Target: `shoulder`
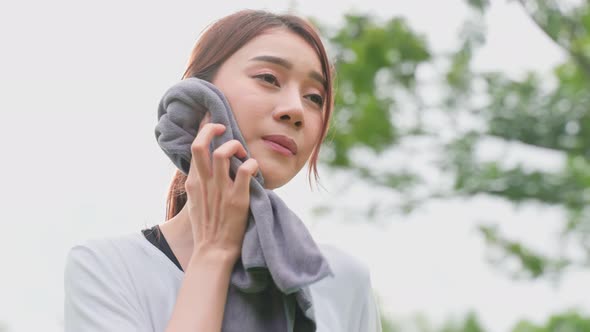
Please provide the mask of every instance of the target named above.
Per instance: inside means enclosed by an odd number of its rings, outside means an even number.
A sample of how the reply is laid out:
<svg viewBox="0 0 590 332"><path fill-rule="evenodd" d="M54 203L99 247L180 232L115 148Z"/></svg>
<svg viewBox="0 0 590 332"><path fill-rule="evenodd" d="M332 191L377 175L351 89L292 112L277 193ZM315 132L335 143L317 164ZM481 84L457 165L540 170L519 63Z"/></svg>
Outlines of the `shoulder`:
<svg viewBox="0 0 590 332"><path fill-rule="evenodd" d="M146 265L145 260L142 256L140 237L142 233L136 234L134 233L115 237L90 239L71 247L67 254L64 269L64 287L67 302L99 298L103 299L108 298L113 301L122 297L130 297L137 285L137 277L142 271L138 266Z"/></svg>
<svg viewBox="0 0 590 332"><path fill-rule="evenodd" d="M64 319L65 331L115 331L146 331L149 320L145 315L143 302L136 292L137 287L132 271L134 267L130 264L137 255L134 248L139 244L135 235L87 240L70 248L66 260L64 275Z"/></svg>
<svg viewBox="0 0 590 332"><path fill-rule="evenodd" d="M317 244L320 250L330 265L333 275L324 278L309 286L314 302L314 314L317 318L318 330L327 331L364 331L382 331L377 327L379 320L378 310L375 305L373 297L370 273L368 266L356 256L336 246L325 244Z"/></svg>
<svg viewBox="0 0 590 332"><path fill-rule="evenodd" d="M66 262L65 271L67 276L83 273L94 272L101 270L107 273L114 273L124 268L130 259L136 258L141 251L140 241L138 241L140 234L133 233L115 237L90 239L75 245L69 249L66 258Z"/></svg>
<svg viewBox="0 0 590 332"><path fill-rule="evenodd" d="M317 295L315 296L326 297L348 301L354 301L372 290L371 282L370 271L367 265L358 258L345 250L329 244L318 244L318 247L326 259L333 274L315 283L310 286L311 291Z"/></svg>
<svg viewBox="0 0 590 332"><path fill-rule="evenodd" d="M333 280L338 281L350 286L365 287L370 285L370 271L367 265L358 258L345 250L329 244L319 244L318 247L327 260L334 275Z"/></svg>
<svg viewBox="0 0 590 332"><path fill-rule="evenodd" d="M131 249L139 250L139 240L142 233L131 233L117 236L100 238L90 238L71 247L68 253L68 258L76 258L81 255L100 256L107 256L110 258L114 258L119 252Z"/></svg>

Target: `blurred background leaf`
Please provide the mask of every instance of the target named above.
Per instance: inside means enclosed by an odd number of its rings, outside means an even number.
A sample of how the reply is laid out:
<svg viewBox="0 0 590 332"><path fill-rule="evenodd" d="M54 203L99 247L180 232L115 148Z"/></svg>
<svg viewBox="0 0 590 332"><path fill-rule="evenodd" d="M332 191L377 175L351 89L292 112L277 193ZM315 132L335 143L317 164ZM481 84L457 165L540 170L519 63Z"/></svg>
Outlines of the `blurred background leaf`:
<svg viewBox="0 0 590 332"><path fill-rule="evenodd" d="M321 162L337 171L343 171L373 187L398 193L401 198L396 202L385 199L367 206L364 215L374 219L389 215L393 212L409 213L430 199L459 197L468 198L483 195L500 198L515 204L535 203L563 208L567 213L560 239L555 241L573 242L587 253L585 257L549 256L505 238L492 228L479 228L489 245L506 253L505 259L493 261L500 265L511 257L520 263L523 273L511 272L510 276L535 278L543 276L558 278L562 271L571 266L588 267L590 260L590 225L588 204L590 200L590 79L590 6L585 3L568 7L547 1L519 1L535 24L569 54L566 61L555 68L550 78L531 71L518 80L499 72L478 72L473 69L472 61L475 54L485 43L485 15L489 1L469 0L466 4L473 10L460 31L458 47L448 54L435 54L421 35L412 29L403 18L393 18L381 21L367 14L347 14L343 26L335 29L323 28L336 59L337 79L336 110ZM500 145L518 144L523 149L557 152L566 161L561 169L554 171L538 170L522 164L506 166L503 159L481 161L477 156L478 146L487 140L494 140ZM434 148L426 152L437 156L436 171L454 180L446 186L426 181L421 173L409 167L378 166L392 160L391 153L421 138L429 140ZM424 66L440 69L428 84L434 83L445 94L434 102L427 105L418 72ZM443 112L453 132L444 136L438 128L424 124L424 120ZM462 125L456 120L460 117L469 117L475 125ZM415 117L415 121L398 121L409 113ZM328 213L331 207L323 206L321 212Z"/></svg>
<svg viewBox="0 0 590 332"><path fill-rule="evenodd" d="M485 14L491 2L483 0L466 0L471 11L459 34L457 48L447 54L434 53L424 37L400 17L381 21L367 14L350 14L345 17L344 25L331 30L325 27L332 53L336 55L337 89L334 119L321 161L335 171L347 173L371 187L397 194L397 202L388 196L367 206L364 215L370 219L390 219L392 212L410 213L431 199L473 198L483 196L501 199L514 205L532 204L561 208L566 215L556 242L563 247L574 246L584 254L573 256L565 250L557 255L544 252L503 234L493 219L477 229L489 247L489 262L512 278L531 279L546 277L556 282L569 269L590 268L590 124L590 5L586 2L563 2L539 0L518 1L530 18L568 56L549 74L529 72L517 79L501 72L484 72L473 69L473 59L486 40ZM434 166L436 172L452 180L447 183L429 181L416 169L399 167L407 160L393 160L391 156L421 139L431 142L429 153L437 156ZM559 169L549 170L536 167L525 160L508 164L503 156L484 161L478 154L481 145L491 141L510 153L516 145L521 151L558 156L564 161ZM574 313L551 317L544 327L523 321L512 331L590 331L588 320ZM448 323L441 331L485 331L471 313L461 323ZM424 85L433 85L444 94L437 99L427 98ZM446 131L432 124L431 118L440 118L442 113ZM421 68L434 73L427 81L419 76ZM322 214L339 208L336 201L332 206L321 206ZM395 327L384 320L386 331L398 331ZM410 157L420 153L410 149Z"/></svg>

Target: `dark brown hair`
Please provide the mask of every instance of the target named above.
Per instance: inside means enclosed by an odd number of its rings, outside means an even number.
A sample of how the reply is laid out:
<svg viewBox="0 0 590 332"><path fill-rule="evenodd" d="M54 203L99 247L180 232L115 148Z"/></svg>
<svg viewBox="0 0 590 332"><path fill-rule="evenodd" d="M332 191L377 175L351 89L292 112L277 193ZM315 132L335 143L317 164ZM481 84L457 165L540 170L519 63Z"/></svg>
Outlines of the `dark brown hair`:
<svg viewBox="0 0 590 332"><path fill-rule="evenodd" d="M321 63L323 75L326 80L325 90L326 94L325 98L324 123L320 134L320 138L313 151L309 161L308 180L312 170L317 183L319 178L317 168L317 163L320 147L327 133L333 107L333 70L319 35L314 27L304 19L293 15L280 15L258 10L243 10L225 17L217 21L203 33L192 50L188 66L182 78L195 77L211 82L221 65L233 54L252 39L271 29L283 28L300 36L316 51ZM178 214L186 203L187 198L185 190L186 176L177 169L168 191L166 211L166 221Z"/></svg>

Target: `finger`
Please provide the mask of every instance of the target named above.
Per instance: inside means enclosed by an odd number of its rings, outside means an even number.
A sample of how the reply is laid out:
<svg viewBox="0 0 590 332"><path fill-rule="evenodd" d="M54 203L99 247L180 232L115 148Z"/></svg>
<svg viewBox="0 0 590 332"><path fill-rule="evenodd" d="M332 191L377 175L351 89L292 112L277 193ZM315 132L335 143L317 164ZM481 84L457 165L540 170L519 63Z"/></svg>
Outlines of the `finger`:
<svg viewBox="0 0 590 332"><path fill-rule="evenodd" d="M221 135L225 130L225 126L220 124L207 123L201 130L191 145L192 161L190 166L191 170L195 169L196 173L203 180L209 179L211 176L211 168L210 164L209 148L211 141L215 135Z"/></svg>
<svg viewBox="0 0 590 332"><path fill-rule="evenodd" d="M203 118L200 123L198 132L200 132L204 125L211 122L211 114L210 112L206 112L205 116Z"/></svg>
<svg viewBox="0 0 590 332"><path fill-rule="evenodd" d="M224 188L230 180L229 175L229 170L230 160L233 155L236 155L243 158L247 155L246 151L242 144L237 140L231 140L218 147L213 153L213 177L216 184L220 188Z"/></svg>
<svg viewBox="0 0 590 332"><path fill-rule="evenodd" d="M198 218L201 222L196 225L196 227L193 227L193 231L198 231L197 227L198 228L202 226L201 223L209 220L208 216L209 216L208 208L207 204L203 204L203 197L207 197L207 188L201 182L197 172L196 168L190 168L196 172L194 173L191 171L185 183L185 187L186 193L188 199L187 203L189 207L194 207L198 214Z"/></svg>
<svg viewBox="0 0 590 332"><path fill-rule="evenodd" d="M234 190L239 194L249 194L249 186L251 177L255 175L258 170L258 164L256 160L252 158L247 160L238 168L234 184Z"/></svg>

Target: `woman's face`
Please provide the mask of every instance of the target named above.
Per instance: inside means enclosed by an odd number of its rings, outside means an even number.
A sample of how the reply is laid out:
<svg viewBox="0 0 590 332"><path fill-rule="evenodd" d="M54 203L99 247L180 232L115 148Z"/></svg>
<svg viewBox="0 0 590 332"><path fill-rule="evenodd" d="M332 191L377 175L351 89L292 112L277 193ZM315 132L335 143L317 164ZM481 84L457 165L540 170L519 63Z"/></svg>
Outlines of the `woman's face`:
<svg viewBox="0 0 590 332"><path fill-rule="evenodd" d="M256 37L242 47L222 64L212 81L226 96L251 155L258 163L268 189L275 189L285 184L299 172L310 156L318 140L323 123L324 102L325 96L321 63L314 49L301 37L284 29L274 29Z"/></svg>

